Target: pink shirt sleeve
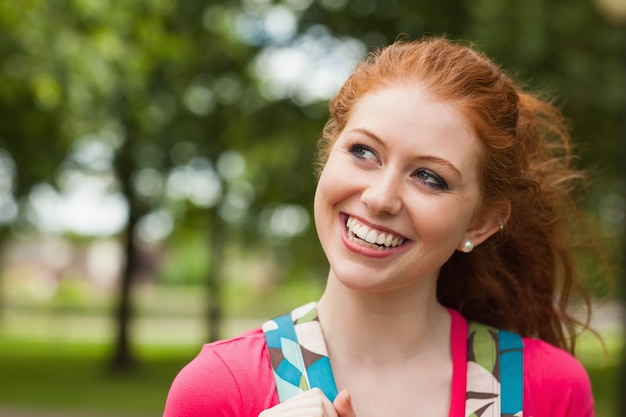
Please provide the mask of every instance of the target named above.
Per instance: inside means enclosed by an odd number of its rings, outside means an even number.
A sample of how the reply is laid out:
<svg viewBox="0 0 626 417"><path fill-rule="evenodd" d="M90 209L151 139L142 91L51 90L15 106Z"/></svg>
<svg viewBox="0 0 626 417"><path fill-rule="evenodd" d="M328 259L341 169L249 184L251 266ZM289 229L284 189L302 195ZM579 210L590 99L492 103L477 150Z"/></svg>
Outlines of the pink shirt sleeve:
<svg viewBox="0 0 626 417"><path fill-rule="evenodd" d="M224 416L257 417L260 412L274 405L278 402L275 386L263 335L259 329L234 339L205 345L197 356L179 372L172 384L165 404L164 417L219 417Z"/></svg>
<svg viewBox="0 0 626 417"><path fill-rule="evenodd" d="M594 403L590 381L587 372L579 361L570 354L547 343L536 339L524 338L524 415L530 417L540 417L544 416L557 417L594 417Z"/></svg>

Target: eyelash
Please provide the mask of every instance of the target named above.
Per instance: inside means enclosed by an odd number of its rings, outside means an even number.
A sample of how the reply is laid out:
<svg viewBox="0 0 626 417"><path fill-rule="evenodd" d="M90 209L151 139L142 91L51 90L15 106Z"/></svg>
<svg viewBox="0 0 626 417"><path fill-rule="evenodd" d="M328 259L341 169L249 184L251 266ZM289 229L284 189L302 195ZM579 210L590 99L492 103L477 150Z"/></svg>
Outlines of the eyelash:
<svg viewBox="0 0 626 417"><path fill-rule="evenodd" d="M450 190L446 182L442 177L428 169L420 168L410 175L415 178L426 186L439 191L443 191ZM348 152L356 158L362 160L366 160L371 158L366 157L364 153L370 153L377 160L377 156L374 150L367 146L359 143L354 143L348 147ZM427 177L423 178L425 174ZM428 181L433 180L435 181Z"/></svg>
<svg viewBox="0 0 626 417"><path fill-rule="evenodd" d="M350 154L351 154L358 159L369 159L362 155L366 152L372 153L371 154L375 157L377 157L375 152L372 149L365 145L357 143L350 145L348 149L348 150Z"/></svg>
<svg viewBox="0 0 626 417"><path fill-rule="evenodd" d="M445 180L440 176L429 170L421 168L415 171L414 175L419 181L432 188L441 191L445 191L450 190ZM432 179L436 182L429 182L419 176L425 174L429 176Z"/></svg>

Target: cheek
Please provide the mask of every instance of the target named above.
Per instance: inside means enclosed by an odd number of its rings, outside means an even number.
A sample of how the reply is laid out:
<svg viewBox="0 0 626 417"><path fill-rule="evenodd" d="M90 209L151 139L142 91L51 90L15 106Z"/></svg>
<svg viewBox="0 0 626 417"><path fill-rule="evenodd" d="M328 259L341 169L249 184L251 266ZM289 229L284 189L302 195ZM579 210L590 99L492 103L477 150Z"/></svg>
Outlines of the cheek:
<svg viewBox="0 0 626 417"><path fill-rule="evenodd" d="M332 187L329 187L329 183L328 179L327 170L325 169L320 176L317 185L314 196L314 217L315 223L318 228L321 224L324 213L328 211L329 197L329 192L332 192Z"/></svg>
<svg viewBox="0 0 626 417"><path fill-rule="evenodd" d="M328 193L332 190L332 186L324 175L321 175L315 192L313 210L315 229L320 243L325 253L327 253L329 241L334 226L335 220L332 201L332 197Z"/></svg>
<svg viewBox="0 0 626 417"><path fill-rule="evenodd" d="M345 201L353 192L350 186L345 180L345 173L340 169L340 165L333 164L331 159L325 167L319 178L314 197L314 218L317 229L330 223L334 223L336 214L335 211L337 205Z"/></svg>
<svg viewBox="0 0 626 417"><path fill-rule="evenodd" d="M333 164L333 160L329 160L320 175L316 189L315 196L315 204L321 203L322 201L331 202L335 200L343 187L344 183L342 180L342 173L338 164Z"/></svg>
<svg viewBox="0 0 626 417"><path fill-rule="evenodd" d="M405 204L408 209L413 224L415 228L423 237L430 236L430 239L441 241L461 239L466 230L469 226L471 219L471 215L470 211L464 202L453 200L449 200L445 201L441 198L432 196L427 198L415 198L410 201L406 200Z"/></svg>
<svg viewBox="0 0 626 417"><path fill-rule="evenodd" d="M315 191L313 205L314 215L314 219L317 227L318 225L319 227L319 219L320 213L322 209L322 196L320 186L321 188L321 184L319 181L318 183Z"/></svg>

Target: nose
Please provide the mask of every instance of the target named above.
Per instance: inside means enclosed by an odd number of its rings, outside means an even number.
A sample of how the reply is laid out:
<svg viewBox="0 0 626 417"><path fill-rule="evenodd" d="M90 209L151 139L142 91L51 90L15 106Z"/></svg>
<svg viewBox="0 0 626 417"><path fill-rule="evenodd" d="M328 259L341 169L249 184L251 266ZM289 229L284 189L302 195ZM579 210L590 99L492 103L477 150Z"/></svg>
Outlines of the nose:
<svg viewBox="0 0 626 417"><path fill-rule="evenodd" d="M361 202L365 204L370 212L377 215L385 214L394 215L398 214L402 208L402 202L401 189L402 179L391 172L381 172L375 176L367 187L363 191L361 195Z"/></svg>

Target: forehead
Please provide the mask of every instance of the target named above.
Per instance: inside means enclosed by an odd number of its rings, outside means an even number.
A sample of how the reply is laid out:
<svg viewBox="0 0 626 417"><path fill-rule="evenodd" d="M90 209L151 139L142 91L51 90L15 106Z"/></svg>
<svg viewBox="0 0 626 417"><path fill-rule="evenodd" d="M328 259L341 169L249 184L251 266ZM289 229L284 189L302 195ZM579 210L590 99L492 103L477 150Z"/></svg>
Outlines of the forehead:
<svg viewBox="0 0 626 417"><path fill-rule="evenodd" d="M460 110L457 104L440 100L418 86L414 86L406 88L394 86L371 91L360 98L352 109L343 133L347 133L355 129L367 129L394 147L410 153L426 153L445 158L466 168L472 165L477 166L481 148L478 140L469 122Z"/></svg>

